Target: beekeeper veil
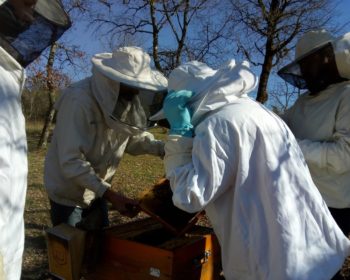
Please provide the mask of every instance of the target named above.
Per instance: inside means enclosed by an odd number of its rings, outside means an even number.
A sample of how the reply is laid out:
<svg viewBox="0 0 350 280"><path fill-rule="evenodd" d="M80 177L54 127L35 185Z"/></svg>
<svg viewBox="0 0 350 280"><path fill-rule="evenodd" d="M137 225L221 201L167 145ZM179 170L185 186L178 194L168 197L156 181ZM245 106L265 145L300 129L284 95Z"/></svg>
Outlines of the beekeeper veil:
<svg viewBox="0 0 350 280"><path fill-rule="evenodd" d="M307 89L312 93L316 93L321 91L330 85L350 79L350 32L336 39L324 29L307 32L297 42L295 54L295 60L278 71L279 76L289 83L301 89Z"/></svg>
<svg viewBox="0 0 350 280"><path fill-rule="evenodd" d="M32 0L32 6L30 6L22 0L0 0L0 45L24 67L26 66L38 57L44 49L59 39L62 34L72 25L68 16L64 10L60 0Z"/></svg>
<svg viewBox="0 0 350 280"><path fill-rule="evenodd" d="M166 93L167 79L158 71L151 69L150 64L150 56L140 48L136 47L123 47L116 50L112 53L103 53L95 55L92 59L93 66L91 84L93 93L103 112L104 117L107 124L110 128L130 134L136 134L151 127L156 123L149 120L149 117L161 108Z"/></svg>

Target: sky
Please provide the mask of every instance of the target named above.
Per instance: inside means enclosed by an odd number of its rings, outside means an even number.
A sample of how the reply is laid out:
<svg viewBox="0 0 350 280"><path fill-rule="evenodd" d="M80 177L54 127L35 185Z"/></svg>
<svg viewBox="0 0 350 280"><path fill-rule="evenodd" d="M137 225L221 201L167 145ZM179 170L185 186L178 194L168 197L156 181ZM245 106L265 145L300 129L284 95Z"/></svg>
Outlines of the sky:
<svg viewBox="0 0 350 280"><path fill-rule="evenodd" d="M347 24L344 29L344 33L350 32L350 23L348 23L350 20L350 0L341 0L337 12L339 13L338 22L341 23L347 23Z"/></svg>
<svg viewBox="0 0 350 280"><path fill-rule="evenodd" d="M97 39L95 34L82 23L78 26L76 26L65 35L67 40L71 43L78 45L86 53L87 57L87 62L89 62L93 54L97 53L106 52L110 52L109 46L103 42L103 39ZM340 0L338 8L336 12L337 18L337 22L342 25L344 25L343 29L339 35L350 32L350 0ZM90 72L90 68L87 66L87 71L83 72L73 73L70 75L73 81L78 80L87 76ZM257 69L256 68L257 75L261 70Z"/></svg>
<svg viewBox="0 0 350 280"><path fill-rule="evenodd" d="M91 29L87 29L84 25L74 28L74 32L69 33L70 40L74 43L81 46L82 49L88 54L90 54L108 51L108 47L103 45L100 40L97 40ZM346 25L343 30L343 33L350 32L350 0L340 0L338 8L336 13L339 15L337 20L340 24L344 24L349 21L349 24ZM332 1L334 0L329 0Z"/></svg>

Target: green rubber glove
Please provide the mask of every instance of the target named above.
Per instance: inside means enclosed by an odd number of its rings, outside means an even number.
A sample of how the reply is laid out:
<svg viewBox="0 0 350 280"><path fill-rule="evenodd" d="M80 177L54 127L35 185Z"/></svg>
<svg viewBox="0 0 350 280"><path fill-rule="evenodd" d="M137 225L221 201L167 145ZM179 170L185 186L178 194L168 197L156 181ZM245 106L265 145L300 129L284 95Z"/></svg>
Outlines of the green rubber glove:
<svg viewBox="0 0 350 280"><path fill-rule="evenodd" d="M164 101L163 106L164 114L170 124L170 128L169 135L181 135L187 137L193 137L193 126L191 123L191 115L189 110L186 105L190 98L195 94L191 91L185 90L180 90L178 91L169 91Z"/></svg>

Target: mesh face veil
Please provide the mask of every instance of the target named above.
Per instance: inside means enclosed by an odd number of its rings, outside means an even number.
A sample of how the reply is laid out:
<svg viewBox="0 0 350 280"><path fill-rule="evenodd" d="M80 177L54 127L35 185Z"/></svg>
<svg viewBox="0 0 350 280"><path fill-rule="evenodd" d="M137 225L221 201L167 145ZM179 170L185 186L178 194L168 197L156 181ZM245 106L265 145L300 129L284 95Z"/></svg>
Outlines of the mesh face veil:
<svg viewBox="0 0 350 280"><path fill-rule="evenodd" d="M33 21L29 23L23 21L16 16L16 9L11 3L11 1L6 1L0 5L0 46L2 47L24 67L26 66L38 57L44 49L59 39L64 32L71 26L71 23L68 16L64 10L60 0L38 0L33 11Z"/></svg>
<svg viewBox="0 0 350 280"><path fill-rule="evenodd" d="M148 118L157 112L162 108L164 98L166 95L166 91L156 91L144 90L131 87L122 83L121 82L118 98L115 105L112 113L110 116L112 119L120 122L124 124L138 128L144 130L156 125L156 122L148 120L150 119Z"/></svg>

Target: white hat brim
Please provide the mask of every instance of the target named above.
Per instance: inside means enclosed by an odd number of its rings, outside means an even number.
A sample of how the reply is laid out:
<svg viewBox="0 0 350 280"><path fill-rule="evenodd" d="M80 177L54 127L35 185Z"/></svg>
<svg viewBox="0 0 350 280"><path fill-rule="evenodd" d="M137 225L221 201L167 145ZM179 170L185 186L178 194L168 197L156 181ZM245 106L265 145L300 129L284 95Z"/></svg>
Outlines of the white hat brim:
<svg viewBox="0 0 350 280"><path fill-rule="evenodd" d="M149 118L150 121L156 121L160 120L165 119L165 116L163 108L158 111L158 112L151 116Z"/></svg>
<svg viewBox="0 0 350 280"><path fill-rule="evenodd" d="M117 70L110 66L110 64L112 57L112 53L102 53L96 55L92 58L92 62L95 67L99 71L104 75L113 80L119 82L124 83L130 86L144 89L149 90L158 91L162 91L167 89L167 79L159 72L155 70L151 70L149 75L135 76L129 76Z"/></svg>
<svg viewBox="0 0 350 280"><path fill-rule="evenodd" d="M48 20L58 25L63 26L71 25L69 17L67 14L59 1L38 0L36 4L35 5L35 11ZM7 1L8 0L0 0L0 5L1 5Z"/></svg>
<svg viewBox="0 0 350 280"><path fill-rule="evenodd" d="M176 91L184 89L192 91L196 93L200 92L207 87L210 83L208 77L214 76L217 71L211 68L204 63L197 61L191 61L190 63L182 65L172 71L169 77L168 86L168 91ZM156 121L160 120L165 119L164 110L162 109L156 113L149 118L150 121Z"/></svg>
<svg viewBox="0 0 350 280"><path fill-rule="evenodd" d="M71 23L69 17L65 11L63 7L59 1L55 0L47 1L49 0L38 0L35 6L35 11L48 20L56 24L57 25L63 26L67 26L71 25Z"/></svg>

